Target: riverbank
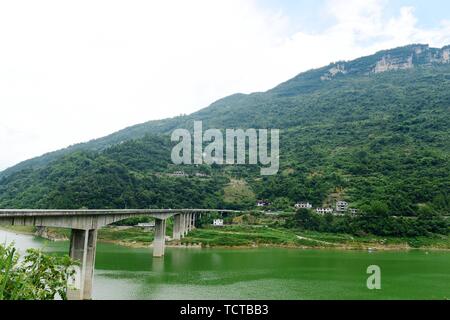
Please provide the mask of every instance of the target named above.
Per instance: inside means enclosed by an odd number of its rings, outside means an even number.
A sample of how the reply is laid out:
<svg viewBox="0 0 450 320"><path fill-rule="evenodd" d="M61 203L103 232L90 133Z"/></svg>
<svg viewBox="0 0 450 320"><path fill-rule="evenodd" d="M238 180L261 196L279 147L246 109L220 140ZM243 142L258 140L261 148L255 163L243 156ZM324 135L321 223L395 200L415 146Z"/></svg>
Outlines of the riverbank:
<svg viewBox="0 0 450 320"><path fill-rule="evenodd" d="M415 249L438 250L450 250L450 238L446 236L407 238L381 237L373 236L359 237L343 234L332 234L290 229L265 227L261 226L255 227L247 226L230 226L232 227L216 228L196 229L185 238L182 242L202 243L203 246L210 247L240 247L244 248L259 247L278 247L289 248L322 249L359 250L408 250Z"/></svg>
<svg viewBox="0 0 450 320"><path fill-rule="evenodd" d="M197 229L190 232L188 236L179 241L174 241L167 236L167 246L181 246L215 248L248 248L269 247L315 249L364 250L408 250L415 249L438 250L450 250L450 238L446 236L407 238L381 237L373 236L359 237L343 234L331 234L292 229L276 228L261 226L229 226L217 228L209 227ZM136 248L150 247L153 241L153 231L146 231L140 228L132 227L109 227L99 229L98 242L111 243ZM60 241L69 240L70 230L66 229L48 228L44 234L44 238L54 241ZM23 234L30 234L41 236L34 227L2 226L2 229Z"/></svg>

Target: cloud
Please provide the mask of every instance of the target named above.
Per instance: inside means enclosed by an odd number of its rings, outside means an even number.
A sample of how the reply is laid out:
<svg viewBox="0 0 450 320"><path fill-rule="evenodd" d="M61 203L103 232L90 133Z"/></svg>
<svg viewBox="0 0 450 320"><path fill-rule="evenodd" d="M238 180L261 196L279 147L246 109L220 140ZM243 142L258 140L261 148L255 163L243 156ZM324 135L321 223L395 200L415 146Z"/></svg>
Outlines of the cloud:
<svg viewBox="0 0 450 320"><path fill-rule="evenodd" d="M136 123L195 111L228 94L266 90L302 71L327 64L332 61L355 58L382 49L418 42L439 46L450 43L450 23L444 20L433 29L420 29L412 7L403 7L394 17L386 14L387 1L332 0L325 2L323 19L333 22L330 27L315 33L304 32L308 27L291 30L295 18L287 12L263 7L256 1L175 0L151 1L82 0L74 2L56 0L52 1L0 1L0 108L1 114L0 147L2 154L0 169L31 157L78 142L95 138Z"/></svg>

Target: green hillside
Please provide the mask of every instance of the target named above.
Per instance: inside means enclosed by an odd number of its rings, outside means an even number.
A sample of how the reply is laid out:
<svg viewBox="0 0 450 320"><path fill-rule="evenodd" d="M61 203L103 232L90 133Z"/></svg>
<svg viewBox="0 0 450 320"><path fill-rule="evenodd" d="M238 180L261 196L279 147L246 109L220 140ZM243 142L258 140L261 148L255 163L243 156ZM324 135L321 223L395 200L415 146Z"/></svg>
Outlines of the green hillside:
<svg viewBox="0 0 450 320"><path fill-rule="evenodd" d="M376 203L386 207L390 215L416 216L422 207L437 213L449 214L450 210L450 65L447 60L448 48L434 49L420 44L378 53L353 61L335 63L323 68L303 73L267 92L247 95L237 94L223 99L191 115L147 123L128 128L104 138L78 145L27 161L5 171L0 176L0 207L77 208L217 207L238 208L254 207L249 199L267 199L274 203L274 207L283 209L301 200L308 200L316 206L328 205L337 199L348 199L353 207L364 209ZM205 128L281 128L280 171L276 176L260 177L258 168L250 166L178 166L171 165L170 156L172 144L169 135L174 128L192 128L194 120L202 120ZM229 189L236 185L242 188L245 182L245 197L238 197L239 191ZM190 177L174 177L170 174L179 170L185 171ZM197 172L207 176L198 177ZM232 181L245 181L238 184Z"/></svg>

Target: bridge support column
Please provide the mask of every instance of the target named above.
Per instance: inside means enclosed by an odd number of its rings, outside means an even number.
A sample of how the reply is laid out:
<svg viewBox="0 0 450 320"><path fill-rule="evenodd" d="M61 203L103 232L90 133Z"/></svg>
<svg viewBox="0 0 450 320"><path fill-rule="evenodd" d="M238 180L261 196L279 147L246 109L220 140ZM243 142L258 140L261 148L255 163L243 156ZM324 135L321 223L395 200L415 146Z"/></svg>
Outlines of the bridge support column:
<svg viewBox="0 0 450 320"><path fill-rule="evenodd" d="M181 234L183 238L186 236L187 232L187 214L182 214L182 230Z"/></svg>
<svg viewBox="0 0 450 320"><path fill-rule="evenodd" d="M180 214L178 214L174 216L173 233L173 240L179 240L181 239L182 225L182 215Z"/></svg>
<svg viewBox="0 0 450 320"><path fill-rule="evenodd" d="M189 213L188 216L188 224L189 228L188 226L188 231L191 231L192 229L192 218L193 214L191 213Z"/></svg>
<svg viewBox="0 0 450 320"><path fill-rule="evenodd" d="M163 257L165 252L165 246L166 224L166 220L162 219L155 219L155 234L153 244L153 257Z"/></svg>
<svg viewBox="0 0 450 320"><path fill-rule="evenodd" d="M195 224L196 220L196 215L194 212L192 219L192 229L195 229L196 228Z"/></svg>
<svg viewBox="0 0 450 320"><path fill-rule="evenodd" d="M180 238L183 238L184 236L184 215L182 214L180 214Z"/></svg>
<svg viewBox="0 0 450 320"><path fill-rule="evenodd" d="M88 300L92 299L92 291L94 272L96 247L97 235L97 230L94 229L90 230L84 230L72 229L70 243L70 257L74 260L79 261L80 265L75 267L76 272L74 281L69 280L67 292L67 296L68 300Z"/></svg>

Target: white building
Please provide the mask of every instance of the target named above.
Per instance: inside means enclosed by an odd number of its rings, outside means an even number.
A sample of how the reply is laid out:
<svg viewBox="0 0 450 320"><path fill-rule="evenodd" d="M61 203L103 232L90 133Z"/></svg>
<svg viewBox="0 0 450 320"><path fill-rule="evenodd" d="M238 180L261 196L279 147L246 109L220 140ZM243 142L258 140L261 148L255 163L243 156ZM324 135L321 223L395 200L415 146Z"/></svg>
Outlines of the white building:
<svg viewBox="0 0 450 320"><path fill-rule="evenodd" d="M155 222L153 221L146 223L139 223L138 222L137 227L143 227L141 228L149 227L153 227L155 226Z"/></svg>
<svg viewBox="0 0 450 320"><path fill-rule="evenodd" d="M358 209L352 208L349 209L349 210L351 214L357 214L358 213Z"/></svg>
<svg viewBox="0 0 450 320"><path fill-rule="evenodd" d="M348 210L349 204L348 202L344 201L337 201L336 206L336 211L340 212L344 212Z"/></svg>
<svg viewBox="0 0 450 320"><path fill-rule="evenodd" d="M223 219L214 219L213 221L213 225L216 226L223 226L224 224L224 223Z"/></svg>
<svg viewBox="0 0 450 320"><path fill-rule="evenodd" d="M198 177L209 177L207 174L203 173L196 173L195 176Z"/></svg>
<svg viewBox="0 0 450 320"><path fill-rule="evenodd" d="M259 200L256 205L258 206L256 207L263 207L270 206L271 203L267 201L261 200Z"/></svg>
<svg viewBox="0 0 450 320"><path fill-rule="evenodd" d="M312 204L311 204L308 202L298 202L300 203L296 203L295 206L296 209L312 209Z"/></svg>
<svg viewBox="0 0 450 320"><path fill-rule="evenodd" d="M188 173L187 175L184 171L177 171L171 174L169 174L169 176L176 177L188 177Z"/></svg>
<svg viewBox="0 0 450 320"><path fill-rule="evenodd" d="M141 228L145 231L147 232L148 231L152 230L155 226L155 222L153 221L146 223L139 223L138 222L137 227Z"/></svg>
<svg viewBox="0 0 450 320"><path fill-rule="evenodd" d="M316 208L316 213L319 214L323 215L326 214L331 214L335 211L331 208Z"/></svg>

